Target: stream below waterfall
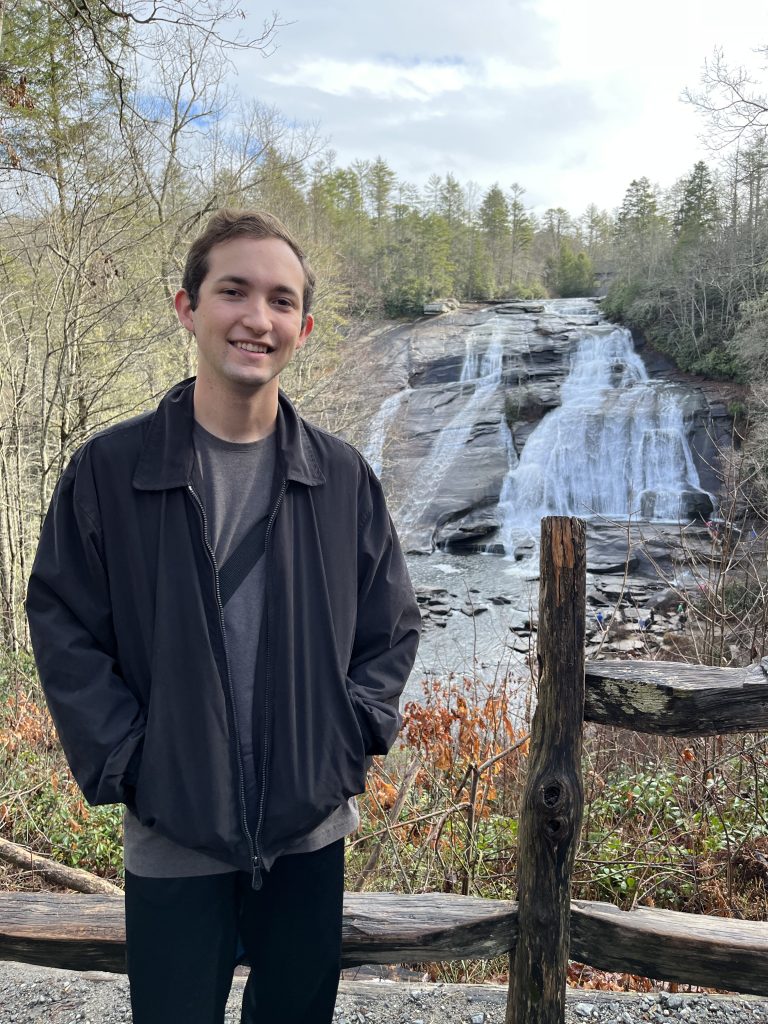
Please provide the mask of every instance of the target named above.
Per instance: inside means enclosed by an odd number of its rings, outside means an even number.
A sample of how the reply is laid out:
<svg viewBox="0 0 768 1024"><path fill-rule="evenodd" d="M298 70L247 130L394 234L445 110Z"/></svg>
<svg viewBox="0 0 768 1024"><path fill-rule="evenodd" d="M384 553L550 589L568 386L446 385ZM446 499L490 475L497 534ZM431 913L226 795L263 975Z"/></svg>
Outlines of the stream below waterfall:
<svg viewBox="0 0 768 1024"><path fill-rule="evenodd" d="M512 630L535 619L538 600L538 576L530 577L515 564L493 555L454 555L444 552L436 552L428 556L407 556L409 570L420 598L428 594L442 614L425 623L416 663L406 691L406 699L420 699L422 679L445 678L451 674L474 675L491 682L497 674L527 675L526 661L528 644L519 643Z"/></svg>

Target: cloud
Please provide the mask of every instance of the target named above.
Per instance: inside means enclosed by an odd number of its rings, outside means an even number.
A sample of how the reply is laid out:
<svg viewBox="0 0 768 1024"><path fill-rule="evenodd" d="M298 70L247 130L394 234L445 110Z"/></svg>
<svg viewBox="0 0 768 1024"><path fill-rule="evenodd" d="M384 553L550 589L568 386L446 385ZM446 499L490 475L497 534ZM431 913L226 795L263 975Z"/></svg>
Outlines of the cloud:
<svg viewBox="0 0 768 1024"><path fill-rule="evenodd" d="M266 80L280 86L303 86L329 95L340 96L368 93L377 98L386 100L397 99L409 101L425 102L449 92L458 92L472 83L473 75L470 69L460 64L433 61L416 63L391 59L385 61L363 60L345 62L337 59L319 58L300 63L286 72L278 72L264 76Z"/></svg>
<svg viewBox="0 0 768 1024"><path fill-rule="evenodd" d="M446 94L474 88L514 94L536 85L555 84L563 78L554 67L533 69L514 63L507 58L482 56L470 62L453 58L429 60L387 56L377 59L344 61L330 58L312 58L288 68L265 74L263 79L279 86L302 86L332 95L370 94L377 98L421 102L428 102Z"/></svg>

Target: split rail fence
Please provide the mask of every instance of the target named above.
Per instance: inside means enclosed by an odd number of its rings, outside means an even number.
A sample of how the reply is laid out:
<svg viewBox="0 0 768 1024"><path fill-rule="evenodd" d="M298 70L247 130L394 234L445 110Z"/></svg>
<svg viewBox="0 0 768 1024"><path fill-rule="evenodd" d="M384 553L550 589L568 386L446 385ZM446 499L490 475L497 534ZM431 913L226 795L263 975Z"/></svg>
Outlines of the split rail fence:
<svg viewBox="0 0 768 1024"><path fill-rule="evenodd" d="M768 730L768 678L761 665L739 670L660 662L616 661L584 662L586 555L585 524L575 518L551 517L542 522L538 648L539 684L519 830L517 902L438 894L346 894L344 907L343 962L345 966L487 958L509 952L511 969L506 1024L563 1024L568 957L604 970L628 972L660 979L768 996L768 924L646 908L623 911L610 904L570 899L570 884L583 807L581 755L583 721L672 736L702 736ZM78 970L124 971L124 916L121 896L2 892L0 896L0 958Z"/></svg>

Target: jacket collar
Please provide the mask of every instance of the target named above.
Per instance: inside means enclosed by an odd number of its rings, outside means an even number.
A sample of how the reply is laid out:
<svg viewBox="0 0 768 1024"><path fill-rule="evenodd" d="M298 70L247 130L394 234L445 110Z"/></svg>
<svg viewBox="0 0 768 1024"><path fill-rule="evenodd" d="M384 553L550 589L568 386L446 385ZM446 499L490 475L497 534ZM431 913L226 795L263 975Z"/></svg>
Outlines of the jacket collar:
<svg viewBox="0 0 768 1024"><path fill-rule="evenodd" d="M193 428L194 421L193 404L195 377L175 385L163 398L150 420L133 478L133 486L140 490L159 490L187 486L192 482L194 463ZM326 480L318 465L302 419L286 395L280 391L276 428L278 461L286 479L311 486L322 484Z"/></svg>

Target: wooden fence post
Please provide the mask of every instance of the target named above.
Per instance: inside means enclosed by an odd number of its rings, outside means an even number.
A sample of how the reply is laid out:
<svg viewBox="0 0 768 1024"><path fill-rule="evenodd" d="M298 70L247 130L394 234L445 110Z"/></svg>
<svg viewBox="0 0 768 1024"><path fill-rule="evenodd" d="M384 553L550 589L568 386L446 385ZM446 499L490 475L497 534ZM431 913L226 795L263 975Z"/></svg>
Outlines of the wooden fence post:
<svg viewBox="0 0 768 1024"><path fill-rule="evenodd" d="M570 923L570 882L583 809L581 762L584 703L584 672L586 533L584 521L575 518L547 517L541 523L540 588L538 634L538 703L533 722L527 779L520 816L518 842L518 939L510 964L506 1024L564 1024L565 995Z"/></svg>

